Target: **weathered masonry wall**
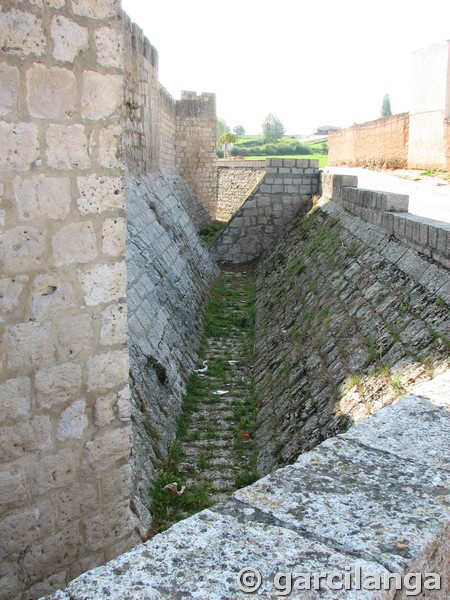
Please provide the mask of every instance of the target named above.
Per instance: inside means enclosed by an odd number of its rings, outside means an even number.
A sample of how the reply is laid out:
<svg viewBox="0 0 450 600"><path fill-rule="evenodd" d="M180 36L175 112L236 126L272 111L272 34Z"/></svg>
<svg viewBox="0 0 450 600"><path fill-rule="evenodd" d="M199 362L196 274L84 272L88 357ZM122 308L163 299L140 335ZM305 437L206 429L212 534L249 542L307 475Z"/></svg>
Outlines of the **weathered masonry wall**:
<svg viewBox="0 0 450 600"><path fill-rule="evenodd" d="M325 439L337 434L391 402L418 382L449 368L450 324L448 320L450 289L448 270L438 262L420 255L398 239L393 228L384 229L380 222L391 224L409 216L401 210L407 209L406 197L340 186L355 185L355 177L327 176L323 182L323 195L318 208L295 226L289 235L270 250L258 265L255 358L255 379L257 391L261 399L257 437L259 449L258 468L262 474L296 459L300 453L309 450Z"/></svg>
<svg viewBox="0 0 450 600"><path fill-rule="evenodd" d="M125 167L119 153L124 107L123 55L117 50L122 35L117 2L100 0L94 4L84 0L39 2L27 1L3 3L0 15L0 138L2 265L0 312L2 324L0 397L2 409L0 436L0 514L1 599L35 598L67 582L81 572L130 548L136 540L130 506L131 468L128 462L131 448L130 405L127 385L129 364L126 338L125 195Z"/></svg>
<svg viewBox="0 0 450 600"><path fill-rule="evenodd" d="M319 161L299 159L266 159L266 174L214 243L211 249L212 258L222 264L245 264L253 262L276 240L282 235L286 235L293 223L294 219L306 214L312 205L312 198L317 193L319 185Z"/></svg>
<svg viewBox="0 0 450 600"><path fill-rule="evenodd" d="M409 113L399 114L354 126L337 132L330 132L329 141L329 165L374 166L393 168L450 169L450 40L445 42L414 52L411 107Z"/></svg>
<svg viewBox="0 0 450 600"><path fill-rule="evenodd" d="M154 478L155 470L166 460L169 447L175 440L176 425L187 380L195 365L204 311L211 283L218 269L212 262L204 245L200 242L193 223L182 206L183 201L191 209L199 203L180 176L176 180L172 172L165 176L160 171L141 178L127 180L127 203L128 235L127 244L129 337L132 410L132 452L131 459L133 486L133 509L139 518L139 532L145 539L151 526L148 489ZM197 211L201 215L201 204Z"/></svg>
<svg viewBox="0 0 450 600"><path fill-rule="evenodd" d="M412 103L410 113L410 136L408 154L408 168L421 167L450 169L450 147L448 133L450 122L450 40L424 49L414 53L413 68Z"/></svg>
<svg viewBox="0 0 450 600"><path fill-rule="evenodd" d="M217 204L216 219L220 221L228 221L241 206L246 198L256 185L266 173L265 165L265 161L221 161L217 163L217 175L218 197Z"/></svg>
<svg viewBox="0 0 450 600"><path fill-rule="evenodd" d="M182 175L211 218L215 217L217 201L216 163L216 122L215 95L205 93L197 96L195 92L182 92L181 100L174 100L159 82L157 52L137 25L132 23L126 14L122 13L124 28L124 54L126 131L124 141L128 168L133 174L140 175L155 171L172 169Z"/></svg>
<svg viewBox="0 0 450 600"><path fill-rule="evenodd" d="M337 165L365 166L395 168L406 168L408 164L409 113L404 113L353 126L343 130L330 132L329 139L329 165Z"/></svg>
<svg viewBox="0 0 450 600"><path fill-rule="evenodd" d="M188 214L198 227L210 218L179 173L184 158L176 159L176 144L184 133L208 144L214 99L208 95L208 116L204 116L204 98L191 99L192 107L201 104L197 121L184 122L176 103L158 83L157 52L122 12L119 0L25 1L3 3L0 15L0 172L0 225L2 229L2 272L0 280L1 355L0 500L0 598L30 600L65 584L82 571L102 563L134 545L150 524L141 477L151 475L157 451L162 458L173 432L176 408L194 354L202 308L214 267L195 236ZM164 371L168 376L162 390L155 386L143 401L156 403L141 410L142 389ZM204 174L198 168L191 181L207 198ZM215 184L210 186L209 208L214 207ZM133 238L126 258L126 229ZM136 179L149 171L154 177L142 183ZM127 304L127 276L134 284ZM128 384L129 368L134 376L131 396ZM169 351L175 360L167 365ZM132 308L127 325L127 306ZM178 354L171 346L179 342Z"/></svg>
<svg viewBox="0 0 450 600"><path fill-rule="evenodd" d="M182 176L192 188L195 194L208 212L211 218L215 218L217 206L217 176L216 165L217 161L216 146L216 114L215 95L206 93L197 96L195 92L185 92L181 93L181 98L177 103L177 126L175 147L178 167Z"/></svg>
<svg viewBox="0 0 450 600"><path fill-rule="evenodd" d="M429 587L432 580L426 573L441 574L439 591L426 590L418 596L446 600L449 593L447 560L450 541L448 519L448 467L450 423L447 376L438 378L353 427L345 434L326 441L301 457L292 465L278 470L254 484L235 492L230 499L185 520L99 569L85 574L70 584L66 590L52 595L46 600L69 600L74 598L177 597L185 595L210 599L247 597L236 581L241 570L251 567L261 574L261 586L250 595L272 599L277 596L338 598L349 600L379 600L383 598L410 598L418 578L404 579L403 591L395 591L395 578L387 579L392 591L384 589L384 578L391 574L420 573ZM320 591L303 592L293 588L296 578L292 577L292 593L288 577L275 579L277 573L309 574L313 591L313 573L329 575L328 581L321 579ZM381 591L359 587L355 577L361 568L361 581L369 587L374 575L381 578ZM351 585L337 589L346 574L351 576Z"/></svg>

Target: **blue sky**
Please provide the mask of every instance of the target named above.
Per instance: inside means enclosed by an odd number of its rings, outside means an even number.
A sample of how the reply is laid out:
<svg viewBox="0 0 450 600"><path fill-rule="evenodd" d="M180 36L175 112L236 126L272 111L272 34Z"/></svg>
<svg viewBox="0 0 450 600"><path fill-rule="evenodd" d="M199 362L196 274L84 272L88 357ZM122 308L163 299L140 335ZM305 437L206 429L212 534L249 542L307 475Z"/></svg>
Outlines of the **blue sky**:
<svg viewBox="0 0 450 600"><path fill-rule="evenodd" d="M384 93L390 94L392 111L396 113L409 111L410 101L412 56L415 50L450 39L450 2L446 0L429 0L423 3L401 0L356 1L352 0L323 0L319 2L292 0L265 3L260 0L230 0L218 3L207 0L166 0L162 2L149 2L145 0L122 0L123 8L142 29L158 51L160 81L176 99L182 90L217 93L217 114L226 120L231 128L238 124L243 125L247 133L260 133L264 117L271 111L283 121L287 133L308 135L319 125L346 126L378 118Z"/></svg>

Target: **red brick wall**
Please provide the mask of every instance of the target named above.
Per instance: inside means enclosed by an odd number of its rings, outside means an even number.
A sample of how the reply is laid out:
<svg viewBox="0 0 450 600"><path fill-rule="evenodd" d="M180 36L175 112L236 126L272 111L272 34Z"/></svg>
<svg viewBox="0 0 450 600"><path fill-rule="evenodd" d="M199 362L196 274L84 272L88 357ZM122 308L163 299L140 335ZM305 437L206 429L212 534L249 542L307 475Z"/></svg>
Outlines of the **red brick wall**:
<svg viewBox="0 0 450 600"><path fill-rule="evenodd" d="M406 168L408 155L409 121L409 113L403 113L361 124L336 132L330 132L329 139L329 165L372 166L395 168Z"/></svg>

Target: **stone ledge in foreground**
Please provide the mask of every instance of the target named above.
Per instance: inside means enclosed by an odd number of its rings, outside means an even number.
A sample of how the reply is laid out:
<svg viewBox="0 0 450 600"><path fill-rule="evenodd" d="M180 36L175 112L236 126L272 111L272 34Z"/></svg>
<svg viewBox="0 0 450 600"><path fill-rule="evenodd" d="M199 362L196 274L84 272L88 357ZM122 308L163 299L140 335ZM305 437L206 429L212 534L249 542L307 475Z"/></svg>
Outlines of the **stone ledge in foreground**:
<svg viewBox="0 0 450 600"><path fill-rule="evenodd" d="M71 600L189 598L206 599L249 598L238 588L236 577L245 566L257 569L262 574L262 585L253 596L277 598L274 580L276 572L301 573L353 573L360 567L362 574L396 572L438 572L442 577L442 587L448 586L449 575L444 556L449 544L449 510L450 450L449 377L447 373L351 428L347 433L328 440L299 458L295 464L278 470L246 488L239 490L228 500L183 521L103 566L89 571L71 582L65 590L47 596L46 600ZM328 590L324 580L322 593L293 591L290 597L357 600L391 598L390 592L367 590ZM448 587L440 592L427 592L427 598L447 598Z"/></svg>

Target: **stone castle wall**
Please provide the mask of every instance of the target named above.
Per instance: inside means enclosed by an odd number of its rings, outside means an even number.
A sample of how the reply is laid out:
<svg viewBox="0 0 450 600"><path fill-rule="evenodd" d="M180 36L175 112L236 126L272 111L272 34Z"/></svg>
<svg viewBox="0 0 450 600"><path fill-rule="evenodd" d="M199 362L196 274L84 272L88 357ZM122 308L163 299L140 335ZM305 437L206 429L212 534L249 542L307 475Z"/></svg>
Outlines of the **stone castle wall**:
<svg viewBox="0 0 450 600"><path fill-rule="evenodd" d="M118 3L111 0L100 0L94 5L86 0L38 2L25 1L3 4L0 19L1 58L0 67L0 144L2 249L3 257L0 306L2 325L0 397L2 406L0 491L1 598L37 598L50 589L64 584L79 573L115 556L135 543L134 524L130 509L131 469L129 462L131 439L126 312L125 219L125 165L120 152L124 115L124 85L121 22L117 19Z"/></svg>
<svg viewBox="0 0 450 600"><path fill-rule="evenodd" d="M184 324L176 325L171 321L182 305L187 329L177 366L168 367L168 381L176 387L175 402L179 401L187 366L192 364L202 307L214 269L196 236L187 214L199 225L209 218L177 171L176 142L181 140L182 117L177 114L177 103L158 83L157 52L121 10L119 0L22 1L3 3L0 15L0 146L0 223L2 234L0 400L2 406L0 488L0 598L34 599L131 547L146 530L149 518L140 493L146 482L137 482L141 454L133 448L142 424L130 426L138 404L128 385L129 369L140 368L141 355L135 352L144 328L152 345L158 337L151 327L156 313L182 333ZM159 221L151 211L143 217L139 177L154 172L158 187ZM137 324L136 307L148 309L143 328L127 324L127 282L141 266L148 277L135 287L130 318ZM188 121L201 132L184 129L191 137L208 135L214 99L201 97L190 104L202 104L197 121ZM153 448L159 433L149 421L147 434L154 432L139 448ZM199 167L190 184L201 188L205 200L207 187ZM137 236L126 258L126 232ZM188 268L190 255L197 256L199 264ZM210 210L214 208L215 186L211 186ZM162 302L163 287L166 307L158 311L155 303ZM164 270L166 288L156 284ZM143 237L145 242L140 257L138 244ZM167 427L163 432L168 440L173 432ZM161 353L170 352L163 343L159 345ZM151 296L152 285L158 287L158 294Z"/></svg>
<svg viewBox="0 0 450 600"><path fill-rule="evenodd" d="M357 125L340 131L330 132L329 141L329 165L339 165L421 169L450 169L450 40L414 52L411 106L409 113L400 114Z"/></svg>
<svg viewBox="0 0 450 600"><path fill-rule="evenodd" d="M354 126L340 131L331 131L329 137L329 165L337 165L362 166L396 168L406 168L408 163L409 116L407 112Z"/></svg>

